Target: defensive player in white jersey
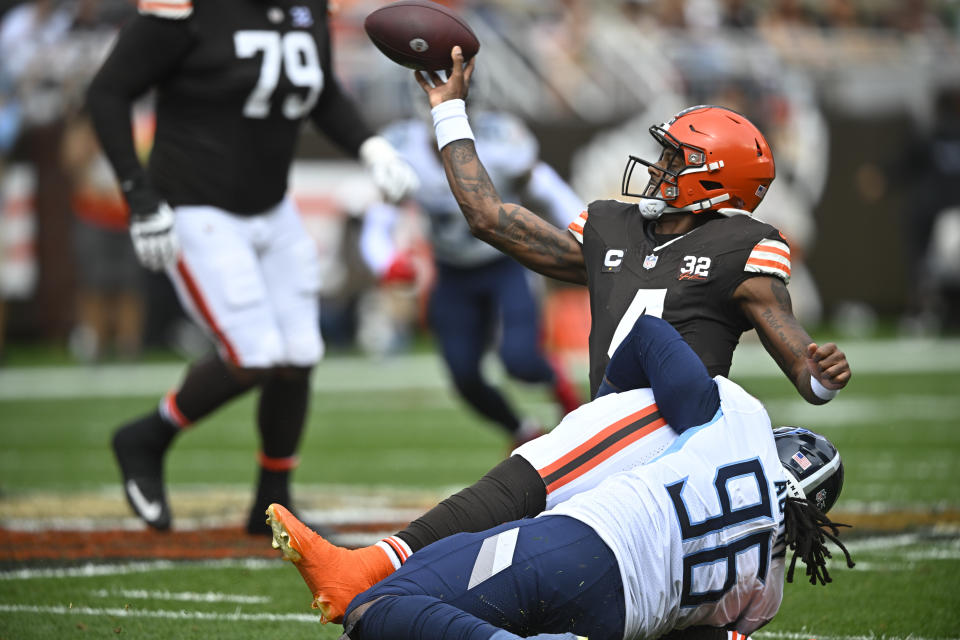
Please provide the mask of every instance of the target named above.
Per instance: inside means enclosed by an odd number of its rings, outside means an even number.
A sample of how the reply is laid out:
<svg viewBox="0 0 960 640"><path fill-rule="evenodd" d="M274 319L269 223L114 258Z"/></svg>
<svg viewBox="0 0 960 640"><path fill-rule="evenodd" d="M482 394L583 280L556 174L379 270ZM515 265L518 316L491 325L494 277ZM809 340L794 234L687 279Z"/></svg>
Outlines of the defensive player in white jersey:
<svg viewBox="0 0 960 640"><path fill-rule="evenodd" d="M343 620L350 639L415 638L511 639L538 633L571 632L594 639L655 638L696 625L747 635L771 620L781 604L787 546L802 556L812 581L828 582L822 535L835 539L837 525L824 516L840 494L844 470L838 452L825 438L801 428L786 427L773 431L762 403L722 376L711 378L701 361L673 328L660 318L642 315L610 361L598 398L569 415L553 432L590 431L595 437L582 450L620 432L626 424L646 424L643 453L654 457L643 461L632 455L612 462L607 474L583 473L573 461L552 471L558 485L550 494L547 511L536 518L513 521L484 532L452 535L417 552L393 575L353 599ZM314 535L280 507L273 504L269 511L276 543L289 558L292 546L308 551L303 543ZM515 452L535 463L544 450L538 439Z"/></svg>
<svg viewBox="0 0 960 640"><path fill-rule="evenodd" d="M519 381L548 386L563 415L577 408L582 401L558 362L549 360L542 347L540 317L536 295L531 283L534 274L487 243L473 236L447 183L431 125L422 119L412 118L391 123L381 133L413 167L421 184L411 197L427 220L436 273L429 300L428 320L456 390L478 414L502 428L512 438L515 447L543 433L542 425L536 419L522 419L506 397L484 377L481 365L484 354L493 342L507 375ZM560 227L571 223L572 214L583 209L583 202L551 167L539 159L539 141L519 118L503 111L473 112L478 148L494 183L513 200L538 203ZM393 205L378 202L366 211L360 245L365 259L374 272L388 279L405 255L396 249L393 235L398 209Z"/></svg>

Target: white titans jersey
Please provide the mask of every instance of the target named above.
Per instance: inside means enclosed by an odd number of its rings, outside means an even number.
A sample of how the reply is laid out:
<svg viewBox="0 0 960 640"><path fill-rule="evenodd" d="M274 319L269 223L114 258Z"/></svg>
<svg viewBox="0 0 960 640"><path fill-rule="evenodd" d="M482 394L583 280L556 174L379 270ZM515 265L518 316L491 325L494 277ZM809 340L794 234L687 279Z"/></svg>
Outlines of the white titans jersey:
<svg viewBox="0 0 960 640"><path fill-rule="evenodd" d="M411 165L420 179L421 186L413 196L429 218L430 238L436 259L443 264L466 268L483 265L504 257L500 251L487 243L474 237L449 186L437 148L433 127L419 119L409 119L389 125L382 133ZM527 175L537 164L539 149L535 137L519 119L508 114L479 112L471 115L471 125L475 133L477 153L504 202L518 202L523 199L515 187L518 179Z"/></svg>
<svg viewBox="0 0 960 640"><path fill-rule="evenodd" d="M571 516L591 526L612 550L619 562L626 603L625 638L656 638L671 630L695 625L728 626L749 634L772 618L778 609L782 598L784 565L782 501L786 494L784 473L776 449L769 419L761 403L730 380L717 376L722 406L712 421L683 432L665 452L648 464L610 476L593 490L575 496L546 513Z"/></svg>

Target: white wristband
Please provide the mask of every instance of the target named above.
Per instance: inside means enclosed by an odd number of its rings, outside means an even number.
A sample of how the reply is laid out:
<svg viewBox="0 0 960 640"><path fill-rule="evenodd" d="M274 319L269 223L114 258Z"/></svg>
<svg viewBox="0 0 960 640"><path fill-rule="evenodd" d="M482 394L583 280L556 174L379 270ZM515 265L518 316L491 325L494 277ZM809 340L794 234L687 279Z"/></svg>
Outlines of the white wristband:
<svg viewBox="0 0 960 640"><path fill-rule="evenodd" d="M470 127L465 108L465 102L461 99L453 99L441 103L431 110L439 150L451 142L462 139L476 140Z"/></svg>
<svg viewBox="0 0 960 640"><path fill-rule="evenodd" d="M811 389L816 396L823 400L828 401L834 398L837 394L839 390L829 389L825 387L811 374Z"/></svg>

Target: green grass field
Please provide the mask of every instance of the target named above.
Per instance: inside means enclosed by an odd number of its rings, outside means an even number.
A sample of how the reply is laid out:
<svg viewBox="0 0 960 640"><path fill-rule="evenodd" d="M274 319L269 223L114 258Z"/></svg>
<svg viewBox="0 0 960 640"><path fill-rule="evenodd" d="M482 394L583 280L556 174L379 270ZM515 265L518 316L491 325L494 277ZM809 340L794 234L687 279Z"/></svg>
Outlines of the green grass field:
<svg viewBox="0 0 960 640"><path fill-rule="evenodd" d="M935 343L860 343L845 346L855 373L850 387L826 407L808 407L762 353L746 344L736 355L733 377L767 404L774 423L801 424L824 432L844 455L847 481L834 517L850 516L859 526L844 536L858 566L851 571L835 559L830 568L835 583L815 588L799 577L787 589L780 615L756 638L960 638L960 342ZM0 639L86 637L177 638L338 638L338 625L319 626L316 614L308 608L309 594L293 567L278 560L250 559L197 562L95 562L60 566L29 564L5 566L0 571ZM350 492L440 495L474 480L505 455L507 440L469 414L451 394L436 360L428 354L389 362L331 357L317 371L310 423L296 476L295 497L316 514ZM183 371L181 363L158 363L136 367L21 367L0 369L0 528L70 527L76 518L109 523L128 516L107 442L117 423L150 408ZM167 474L176 518L192 497L218 491L227 494L227 517L245 518L255 469L254 399L244 397L179 440L169 456ZM552 423L554 410L540 389L513 386L510 393L526 412ZM61 505L63 513L51 512L50 504Z"/></svg>

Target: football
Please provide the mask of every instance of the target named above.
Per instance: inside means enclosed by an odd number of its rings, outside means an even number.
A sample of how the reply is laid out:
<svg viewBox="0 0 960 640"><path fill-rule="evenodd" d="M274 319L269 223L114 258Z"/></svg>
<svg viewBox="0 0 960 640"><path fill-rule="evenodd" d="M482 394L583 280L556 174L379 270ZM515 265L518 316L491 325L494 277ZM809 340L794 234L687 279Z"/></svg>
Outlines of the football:
<svg viewBox="0 0 960 640"><path fill-rule="evenodd" d="M427 0L399 0L375 10L365 18L364 28L369 38L378 49L394 62L413 69L434 71L451 68L450 50L459 44L467 61L479 51L479 41L469 25L453 11L443 5Z"/></svg>

